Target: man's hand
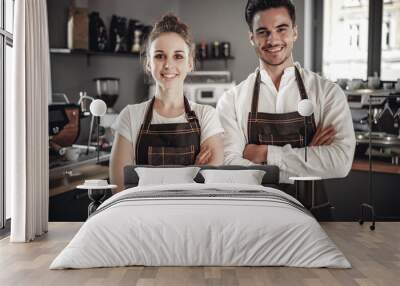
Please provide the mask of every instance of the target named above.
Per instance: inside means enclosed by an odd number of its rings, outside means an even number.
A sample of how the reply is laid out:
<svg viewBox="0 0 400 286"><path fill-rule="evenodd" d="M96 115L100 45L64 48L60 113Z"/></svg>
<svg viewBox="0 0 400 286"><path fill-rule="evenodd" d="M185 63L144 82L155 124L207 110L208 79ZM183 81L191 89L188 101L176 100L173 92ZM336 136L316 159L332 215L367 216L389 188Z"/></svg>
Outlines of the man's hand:
<svg viewBox="0 0 400 286"><path fill-rule="evenodd" d="M331 125L323 129L321 125L319 125L310 144L310 146L315 146L330 145L334 140L335 134L336 136L336 131L334 127Z"/></svg>
<svg viewBox="0 0 400 286"><path fill-rule="evenodd" d="M253 162L254 163L258 164L262 164L267 161L267 156L268 150L267 145L266 145L247 144L243 152L243 158L244 158Z"/></svg>
<svg viewBox="0 0 400 286"><path fill-rule="evenodd" d="M195 165L205 165L210 161L212 153L210 149L207 147L202 146L199 153L196 158Z"/></svg>

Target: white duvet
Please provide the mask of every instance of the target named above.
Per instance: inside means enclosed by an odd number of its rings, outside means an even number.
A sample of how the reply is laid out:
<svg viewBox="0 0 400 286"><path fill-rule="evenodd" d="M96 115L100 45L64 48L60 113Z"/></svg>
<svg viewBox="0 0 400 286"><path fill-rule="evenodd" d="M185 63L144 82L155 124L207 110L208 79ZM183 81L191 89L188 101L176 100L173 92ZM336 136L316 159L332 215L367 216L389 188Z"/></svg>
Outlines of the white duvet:
<svg viewBox="0 0 400 286"><path fill-rule="evenodd" d="M51 264L49 269L105 267L136 265L155 266L246 266L281 266L351 268L350 264L341 252L327 235L316 220L306 211L302 210L300 203L290 196L276 189L253 185L223 184L192 184L137 187L126 190L111 197L101 205L97 213L87 220L72 240ZM133 196L167 192L176 190L177 195L170 197L159 197L124 199ZM241 193L240 198L233 195L221 196L202 196L178 195L186 192L203 194L221 192ZM263 191L268 198L258 197L251 196L252 191Z"/></svg>

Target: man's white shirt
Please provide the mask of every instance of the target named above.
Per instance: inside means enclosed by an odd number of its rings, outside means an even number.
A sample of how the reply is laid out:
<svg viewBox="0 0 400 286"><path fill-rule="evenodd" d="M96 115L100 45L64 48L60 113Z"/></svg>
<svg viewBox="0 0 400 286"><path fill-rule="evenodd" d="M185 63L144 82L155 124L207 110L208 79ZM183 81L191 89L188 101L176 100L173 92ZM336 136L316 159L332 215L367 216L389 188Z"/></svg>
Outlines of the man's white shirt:
<svg viewBox="0 0 400 286"><path fill-rule="evenodd" d="M330 145L308 147L308 157L306 163L304 159L304 148L292 148L289 144L281 147L268 145L267 165L277 165L280 169L280 181L284 183L290 182L289 176L318 176L324 178L334 178L346 176L351 168L355 146L355 137L350 110L344 93L339 86L310 71L301 68L299 64L295 63L300 72L309 98L314 106L314 115L316 127L321 124L324 128L332 124L336 131L334 142ZM217 109L224 131L224 152L225 164L236 165L252 165L252 162L243 158L243 151L248 141L247 123L253 95L253 91L257 70L245 80L235 87L225 93L218 102ZM265 69L260 68L261 77L258 107L258 112L271 113L286 113L297 111L297 106L301 98L295 76L294 67L285 68L278 91Z"/></svg>

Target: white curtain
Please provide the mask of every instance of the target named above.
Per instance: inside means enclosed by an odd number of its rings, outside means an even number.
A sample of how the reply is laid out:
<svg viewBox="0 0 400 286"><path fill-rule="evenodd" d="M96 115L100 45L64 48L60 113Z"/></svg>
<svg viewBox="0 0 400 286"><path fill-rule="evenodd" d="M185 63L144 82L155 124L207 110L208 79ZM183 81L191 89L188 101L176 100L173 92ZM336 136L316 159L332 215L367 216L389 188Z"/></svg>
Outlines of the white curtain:
<svg viewBox="0 0 400 286"><path fill-rule="evenodd" d="M51 91L50 59L49 48L47 14L46 0L19 0L15 2L14 35L14 51L13 93L11 97L6 99L6 164L7 168L6 179L6 187L11 189L11 233L10 242L28 242L48 231L48 134L48 101Z"/></svg>

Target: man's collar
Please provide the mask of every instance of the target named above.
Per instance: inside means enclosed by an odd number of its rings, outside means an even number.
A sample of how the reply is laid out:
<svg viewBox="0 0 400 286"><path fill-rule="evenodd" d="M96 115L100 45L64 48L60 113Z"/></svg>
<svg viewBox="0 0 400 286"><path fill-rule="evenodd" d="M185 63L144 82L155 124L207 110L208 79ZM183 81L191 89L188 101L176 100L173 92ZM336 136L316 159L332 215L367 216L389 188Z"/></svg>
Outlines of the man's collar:
<svg viewBox="0 0 400 286"><path fill-rule="evenodd" d="M301 66L300 63L296 62L295 61L294 65L289 67L285 68L282 76L281 81L286 81L290 79L295 77L295 66L299 69L299 72L301 70ZM268 73L262 65L260 65L258 69L260 70L260 81L266 84L271 84L273 85L272 79L270 77Z"/></svg>

